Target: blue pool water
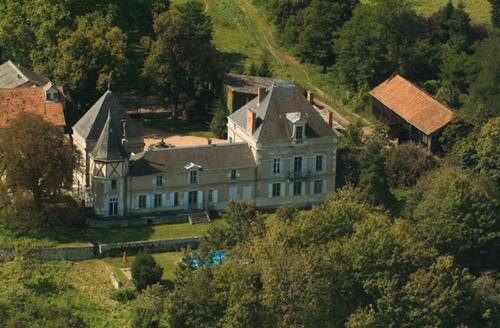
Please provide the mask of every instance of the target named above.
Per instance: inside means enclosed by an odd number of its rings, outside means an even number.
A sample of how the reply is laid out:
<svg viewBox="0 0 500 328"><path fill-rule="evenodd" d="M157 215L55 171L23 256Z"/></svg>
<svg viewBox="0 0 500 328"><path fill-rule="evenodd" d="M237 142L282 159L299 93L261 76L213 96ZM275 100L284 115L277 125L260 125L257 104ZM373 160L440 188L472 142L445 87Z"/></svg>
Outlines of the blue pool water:
<svg viewBox="0 0 500 328"><path fill-rule="evenodd" d="M208 265L212 266L213 265L220 265L220 264L228 254L224 251L215 251L213 252L212 252L207 264ZM203 263L199 263L201 262L198 257L194 256L188 256L187 260L191 267L196 269L201 267L202 265L203 267Z"/></svg>

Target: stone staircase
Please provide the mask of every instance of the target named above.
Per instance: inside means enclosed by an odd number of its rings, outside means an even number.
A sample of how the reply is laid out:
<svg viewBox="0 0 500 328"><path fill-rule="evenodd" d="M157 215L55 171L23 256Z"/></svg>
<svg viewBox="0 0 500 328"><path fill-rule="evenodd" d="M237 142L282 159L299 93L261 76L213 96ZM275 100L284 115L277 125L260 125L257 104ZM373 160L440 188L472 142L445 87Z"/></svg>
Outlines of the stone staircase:
<svg viewBox="0 0 500 328"><path fill-rule="evenodd" d="M206 212L199 212L195 213L192 213L188 214L188 219L190 224L206 224L210 223L210 218L208 213Z"/></svg>

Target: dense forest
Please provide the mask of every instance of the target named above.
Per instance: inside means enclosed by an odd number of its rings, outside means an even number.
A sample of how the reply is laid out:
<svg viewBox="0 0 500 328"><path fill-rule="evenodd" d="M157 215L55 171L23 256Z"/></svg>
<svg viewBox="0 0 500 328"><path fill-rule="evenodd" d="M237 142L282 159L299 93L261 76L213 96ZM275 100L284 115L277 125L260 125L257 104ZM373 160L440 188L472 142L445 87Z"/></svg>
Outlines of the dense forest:
<svg viewBox="0 0 500 328"><path fill-rule="evenodd" d="M203 12L203 6L195 1L170 9L170 0L90 1L58 0L50 2L31 0L0 2L0 58L2 62L10 59L52 79L64 88L65 93L76 107L85 110L105 91L109 82L115 91L147 95L158 94L168 103L176 105L194 98L200 102L200 106L206 106L221 83L223 71L221 59L212 44L212 25ZM171 45L167 48L159 46L166 43ZM172 46L176 41L178 46Z"/></svg>

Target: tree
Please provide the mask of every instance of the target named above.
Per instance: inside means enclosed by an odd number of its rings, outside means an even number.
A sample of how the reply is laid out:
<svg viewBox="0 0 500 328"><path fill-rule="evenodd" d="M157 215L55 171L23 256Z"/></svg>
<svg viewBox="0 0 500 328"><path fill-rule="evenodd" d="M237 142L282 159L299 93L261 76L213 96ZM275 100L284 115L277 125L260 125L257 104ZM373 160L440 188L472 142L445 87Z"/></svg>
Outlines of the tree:
<svg viewBox="0 0 500 328"><path fill-rule="evenodd" d="M497 55L500 51L500 32L493 31L490 36L479 43L475 53L472 58L476 73L470 75L470 89L469 87L470 100L466 106L466 112L468 116L474 119L474 123L480 124L492 117L500 116L500 106L497 105L500 103L500 63L497 59Z"/></svg>
<svg viewBox="0 0 500 328"><path fill-rule="evenodd" d="M496 27L500 27L500 1L498 0L489 0L492 6L491 13L491 18L492 24Z"/></svg>
<svg viewBox="0 0 500 328"><path fill-rule="evenodd" d="M473 277L468 271L455 265L453 257L449 256L437 258L435 263L428 268L421 268L411 275L409 280L403 290L404 294L403 301L409 308L407 311L407 320L416 326L467 326L477 324L478 316L477 302L472 288Z"/></svg>
<svg viewBox="0 0 500 328"><path fill-rule="evenodd" d="M408 216L416 222L419 234L425 239L427 244L439 250L440 254L454 256L459 264L469 267L474 271L485 269L499 268L495 260L495 252L498 248L498 231L500 230L497 215L500 210L498 185L490 178L476 175L453 168L442 168L427 175L408 196L407 206Z"/></svg>
<svg viewBox="0 0 500 328"><path fill-rule="evenodd" d="M36 115L22 113L0 133L0 145L1 161L0 170L7 188L14 193L28 191L32 199L35 209L40 210L55 200L55 196L59 195L61 190L72 183L72 172L76 165L75 157L70 144L59 129Z"/></svg>
<svg viewBox="0 0 500 328"><path fill-rule="evenodd" d="M105 90L109 82L113 81L113 85L120 85L119 81L123 81L125 69L127 65L127 37L121 29L112 25L110 18L98 13L94 13L77 18L77 26L75 31L70 34L68 38L60 43L58 49L59 54L54 72L56 78L64 88L69 97L80 106L86 109L96 100L99 94Z"/></svg>
<svg viewBox="0 0 500 328"><path fill-rule="evenodd" d="M335 35L338 30L351 16L355 3L354 1L347 2L343 1L313 0L307 8L303 10L303 27L299 35L297 47L298 54L302 59L312 63L321 65L324 73L328 67L332 66L335 60L334 45Z"/></svg>
<svg viewBox="0 0 500 328"><path fill-rule="evenodd" d="M239 200L237 201L232 201L229 203L223 216L227 222L227 226L214 226L210 228L204 244L201 245L213 249L221 249L234 246L238 244L246 241L252 237L259 234L263 231L265 226L262 218L258 212L253 202L244 202Z"/></svg>
<svg viewBox="0 0 500 328"><path fill-rule="evenodd" d="M210 124L210 129L213 134L218 138L223 138L223 139L227 138L227 121L228 111L226 107L226 103L220 98L213 107L212 112L212 118Z"/></svg>
<svg viewBox="0 0 500 328"><path fill-rule="evenodd" d="M154 258L149 254L142 253L137 255L132 265L131 271L134 284L139 291L143 290L147 287L157 283L161 280L163 273L163 268L157 264Z"/></svg>
<svg viewBox="0 0 500 328"><path fill-rule="evenodd" d="M154 27L156 39L152 43L149 54L144 63L143 74L149 80L160 95L173 104L175 109L174 116L177 116L176 110L178 105L192 99L197 100L202 106L208 106L211 98L217 96L223 77L223 72L221 64L221 57L211 42L212 38L212 25L209 17L204 14L202 4L191 1L175 9L156 16Z"/></svg>
<svg viewBox="0 0 500 328"><path fill-rule="evenodd" d="M256 75L262 77L271 77L273 73L272 74L271 63L271 54L266 50L262 52L260 59L260 64Z"/></svg>
<svg viewBox="0 0 500 328"><path fill-rule="evenodd" d="M161 286L157 284L155 284L148 287L142 292L134 303L132 310L132 328L153 328L160 327L161 318L164 310L165 292Z"/></svg>
<svg viewBox="0 0 500 328"><path fill-rule="evenodd" d="M431 156L421 147L413 143L407 143L394 146L388 152L386 163L388 179L392 187L393 186L411 186L415 184L420 176L434 167L435 163Z"/></svg>
<svg viewBox="0 0 500 328"><path fill-rule="evenodd" d="M474 157L476 163L475 171L489 177L500 183L500 142L499 144L500 136L500 116L489 120L480 130L475 147L476 154Z"/></svg>
<svg viewBox="0 0 500 328"><path fill-rule="evenodd" d="M361 172L359 180L359 186L366 194L372 202L374 204L383 204L387 205L391 197L385 168L386 156L385 151L383 148L383 144L375 138L371 138L368 142L361 155L360 162L360 166Z"/></svg>

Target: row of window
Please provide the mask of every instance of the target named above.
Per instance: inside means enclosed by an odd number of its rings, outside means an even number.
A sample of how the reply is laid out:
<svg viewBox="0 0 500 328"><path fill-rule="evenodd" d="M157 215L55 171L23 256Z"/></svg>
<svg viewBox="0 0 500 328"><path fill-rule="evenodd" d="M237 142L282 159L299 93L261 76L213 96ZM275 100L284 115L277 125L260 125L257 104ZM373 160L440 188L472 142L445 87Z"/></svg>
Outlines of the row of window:
<svg viewBox="0 0 500 328"><path fill-rule="evenodd" d="M303 195L305 192L305 185L301 181L297 181L293 183L291 190L292 195L295 196ZM324 192L325 184L324 180L314 180L312 184L312 194L320 194ZM282 190L282 183L273 183L271 189L271 197L280 197L285 196Z"/></svg>
<svg viewBox="0 0 500 328"><path fill-rule="evenodd" d="M290 171L297 173L302 172L303 168L308 167L304 160L304 156L295 156L293 159L293 169ZM323 163L325 158L323 155L316 155L314 165L315 172L323 172L325 168ZM282 160L279 158L273 158L273 164L272 168L273 170L273 174L282 174Z"/></svg>
<svg viewBox="0 0 500 328"><path fill-rule="evenodd" d="M198 183L198 171L192 170L194 171L189 171L189 182L190 184L194 184ZM232 169L230 170L230 174L229 176L231 181L232 181L236 180L238 176L237 171L236 169ZM156 176L156 186L159 187L163 186L164 182L164 177L162 176Z"/></svg>

